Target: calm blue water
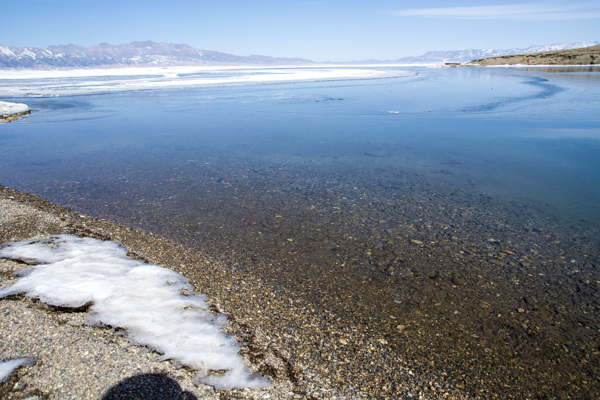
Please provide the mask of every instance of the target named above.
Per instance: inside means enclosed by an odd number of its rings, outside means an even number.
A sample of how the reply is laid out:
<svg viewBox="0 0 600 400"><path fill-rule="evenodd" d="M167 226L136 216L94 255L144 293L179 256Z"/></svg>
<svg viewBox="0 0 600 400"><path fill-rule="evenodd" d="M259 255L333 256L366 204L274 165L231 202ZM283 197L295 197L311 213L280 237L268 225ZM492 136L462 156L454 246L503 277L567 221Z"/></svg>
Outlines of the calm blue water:
<svg viewBox="0 0 600 400"><path fill-rule="evenodd" d="M341 324L364 329L366 337L386 337L389 360L421 359L462 383L466 376L470 383L502 398L537 398L555 391L557 397L586 398L597 394L598 356L588 349L598 349L597 287L600 258L600 69L412 68L416 76L388 79L258 85L133 92L50 98L2 99L27 103L38 112L18 121L0 125L0 183L72 207L80 212L157 233L221 260L222 266L257 276L284 299L296 296L337 315ZM398 334L397 323L407 324L407 329ZM380 370L396 371L389 363Z"/></svg>
<svg viewBox="0 0 600 400"><path fill-rule="evenodd" d="M224 162L224 168L246 168L255 164L276 169L291 167L351 173L382 170L411 171L432 182L442 182L482 193L495 194L509 201L527 201L543 210L571 220L600 224L600 74L599 70L523 69L486 69L452 68L448 69L413 69L419 76L377 80L283 84L137 92L38 99L6 99L25 102L38 111L28 118L0 126L0 183L21 189L76 207L102 209L105 203L123 191L138 191L140 197L163 196L162 190L176 191L194 183L194 173L199 166ZM111 209L100 212L110 217ZM107 188L104 196L98 188Z"/></svg>

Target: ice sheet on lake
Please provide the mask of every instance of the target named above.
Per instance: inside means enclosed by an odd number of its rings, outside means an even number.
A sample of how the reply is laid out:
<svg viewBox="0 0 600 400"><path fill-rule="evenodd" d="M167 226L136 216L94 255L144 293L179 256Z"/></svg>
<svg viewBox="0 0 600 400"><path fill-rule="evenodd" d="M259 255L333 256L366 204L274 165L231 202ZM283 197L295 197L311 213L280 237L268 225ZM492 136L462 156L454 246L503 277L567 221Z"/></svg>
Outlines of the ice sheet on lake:
<svg viewBox="0 0 600 400"><path fill-rule="evenodd" d="M368 79L389 77L411 76L415 73L388 68L327 66L313 67L306 67L144 67L105 69L49 70L0 70L0 96L21 97L45 97L69 95L104 93L137 90L232 85L291 82L359 79Z"/></svg>
<svg viewBox="0 0 600 400"><path fill-rule="evenodd" d="M192 292L193 288L185 277L171 270L127 257L127 249L119 243L66 235L59 235L46 240L37 240L8 243L0 250L0 257L23 260L28 263L40 263L17 272L20 277L14 284L0 290L0 298L21 293L51 305L76 308L91 304L86 320L90 325L103 325L125 329L127 339L134 344L148 346L163 354L163 359L170 359L198 370L199 380L218 389L244 388L260 388L270 385L267 379L252 373L244 364L238 353L240 346L235 340L219 330L226 322L226 316L209 312L204 296ZM210 372L227 371L222 374Z"/></svg>

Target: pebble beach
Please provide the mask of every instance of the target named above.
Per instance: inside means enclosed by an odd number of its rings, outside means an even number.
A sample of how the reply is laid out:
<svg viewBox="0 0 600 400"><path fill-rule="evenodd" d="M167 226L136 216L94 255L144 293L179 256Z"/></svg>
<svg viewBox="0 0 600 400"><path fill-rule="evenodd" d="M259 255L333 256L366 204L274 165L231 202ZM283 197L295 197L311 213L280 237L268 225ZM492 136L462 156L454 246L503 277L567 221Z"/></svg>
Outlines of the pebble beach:
<svg viewBox="0 0 600 400"><path fill-rule="evenodd" d="M42 398L65 399L132 398L189 398L215 399L228 398L294 398L293 386L286 380L275 382L271 388L253 392L235 390L225 395L208 386L197 383L194 379L194 372L174 365L168 361L157 361L159 355L146 348L132 345L109 329L86 326L83 312L48 306L38 301L20 296L10 296L1 301L0 350L3 360L27 357L34 360L32 365L22 367L13 373L9 380L0 384L0 397L8 399ZM127 237L141 245L139 232L82 216L32 196L9 190L3 190L0 206L2 242L44 238L61 233L69 233L112 240L127 241ZM196 257L193 262L181 247L158 238L149 237L149 243L140 247L132 244L131 251L152 252L163 260L172 259L182 267L184 261L205 264L211 261ZM16 261L1 259L1 286L7 286L17 278L12 273L25 267Z"/></svg>
<svg viewBox="0 0 600 400"><path fill-rule="evenodd" d="M598 358L593 346L598 337L592 314L583 303L582 312L567 311L561 295L546 282L547 291L559 301L550 304L546 298L521 295L521 288L515 301L498 288L479 300L465 293L474 283L492 288L482 277L487 272L477 268L478 279L464 271L424 271L426 284L419 290L407 286L406 294L393 300L407 315L406 319L391 314L387 323L330 309L325 294L319 299L298 295L299 291L273 284L276 276L266 277L233 267L232 259L213 259L180 244L155 235L104 220L92 218L28 194L3 187L0 193L0 242L18 241L63 233L121 242L128 248L129 255L174 270L189 278L197 291L206 295L213 310L228 315L227 333L244 337L245 344L240 352L248 367L273 381L271 387L257 390L241 389L217 391L194 380L194 371L158 359L160 355L147 348L132 345L110 329L87 326L81 311L51 307L20 295L1 299L0 354L3 361L26 357L35 361L16 370L8 381L0 384L0 394L7 399L44 398L149 398L174 398L173 393L184 398L257 399L311 398L315 399L410 398L436 399L521 398L543 394L551 397L558 391L573 399L596 391L598 382L593 376ZM519 258L520 246L502 249L492 256L491 248L500 244L497 238L484 241L490 265L514 269L512 284L533 274L519 275L519 266L526 262L541 276L549 267L532 258ZM576 260L557 255L561 268L569 268L576 296L593 298L598 280L594 278L597 268L592 254L585 255L590 260L575 269ZM414 236L406 245L412 247L415 264L423 250L437 257L443 256L422 236ZM15 279L13 272L24 267L22 263L1 259L3 288ZM448 306L456 311L443 318L434 312ZM445 288L454 295L428 292L428 286ZM542 371L535 377L519 374L531 370L531 363ZM415 299L436 295L431 304L415 304ZM511 393L501 387L516 388L520 381L524 390ZM481 256L472 248L464 257ZM552 237L548 244L556 246L560 238ZM405 276L408 285L416 284L413 278ZM456 301L457 291L464 301L457 305ZM573 373L560 374L563 366ZM493 312L494 319L480 321ZM472 363L455 369L455 364ZM513 360L507 369L506 358Z"/></svg>
<svg viewBox="0 0 600 400"><path fill-rule="evenodd" d="M361 361L343 360L336 364L370 371L373 361L385 357L385 340L369 337L342 323L333 313L323 314L309 304L283 297L252 277L239 275L219 262L205 257L171 241L109 222L84 216L35 196L2 187L0 194L0 239L2 243L40 238L62 233L118 241L126 245L130 254L175 270L189 277L199 291L208 295L213 307L229 316L228 331L233 334L245 333L248 343L241 352L249 367L272 380L272 387L258 390L240 389L219 392L194 380L194 371L179 367L168 361L157 361L159 355L146 348L132 345L109 329L85 325L83 312L53 307L23 296L10 296L0 301L0 353L3 361L25 357L34 359L32 364L17 369L6 382L0 384L0 397L9 399L188 398L211 399L370 398L387 397L374 388L361 388L360 377L353 383L352 376L333 370L331 357L321 351L328 348L335 349L349 344L345 337L361 337L365 352L359 355ZM413 367L408 360L398 360L397 368L389 371L389 385L394 385L407 398L470 398L465 392L431 376L422 376L418 365ZM25 266L21 263L3 258L0 262L2 287L10 285L16 278L13 273ZM332 327L345 330L348 336L332 336ZM292 324L296 330L285 327ZM353 362L365 363L364 367Z"/></svg>

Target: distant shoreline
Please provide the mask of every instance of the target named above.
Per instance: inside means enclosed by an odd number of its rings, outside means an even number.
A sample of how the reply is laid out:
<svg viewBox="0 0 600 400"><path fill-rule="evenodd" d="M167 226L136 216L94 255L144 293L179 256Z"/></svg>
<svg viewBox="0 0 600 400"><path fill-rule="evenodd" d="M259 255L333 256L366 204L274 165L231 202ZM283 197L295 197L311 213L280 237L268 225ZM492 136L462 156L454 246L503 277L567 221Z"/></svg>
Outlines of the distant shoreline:
<svg viewBox="0 0 600 400"><path fill-rule="evenodd" d="M596 66L600 64L600 45L581 48L565 50L509 55L479 59L471 61L465 65L479 65L486 66L509 65L564 66Z"/></svg>

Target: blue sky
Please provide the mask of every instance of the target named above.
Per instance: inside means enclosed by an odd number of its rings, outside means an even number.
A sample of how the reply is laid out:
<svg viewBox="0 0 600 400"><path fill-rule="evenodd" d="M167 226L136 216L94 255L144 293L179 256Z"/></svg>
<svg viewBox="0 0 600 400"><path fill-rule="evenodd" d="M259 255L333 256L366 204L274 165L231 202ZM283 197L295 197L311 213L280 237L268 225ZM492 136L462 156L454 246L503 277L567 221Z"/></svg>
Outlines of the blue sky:
<svg viewBox="0 0 600 400"><path fill-rule="evenodd" d="M415 1L371 0L173 0L164 1L142 0L0 0L2 19L0 26L0 44L27 47L45 47L57 44L74 44L86 46L102 43L120 44L140 40L188 44L196 48L242 55L258 54L283 57L300 57L320 61L344 61L372 59L391 59L422 54L430 50L457 50L469 48L518 48L532 45L586 41L600 41L600 1L517 1L457 1L425 0Z"/></svg>

